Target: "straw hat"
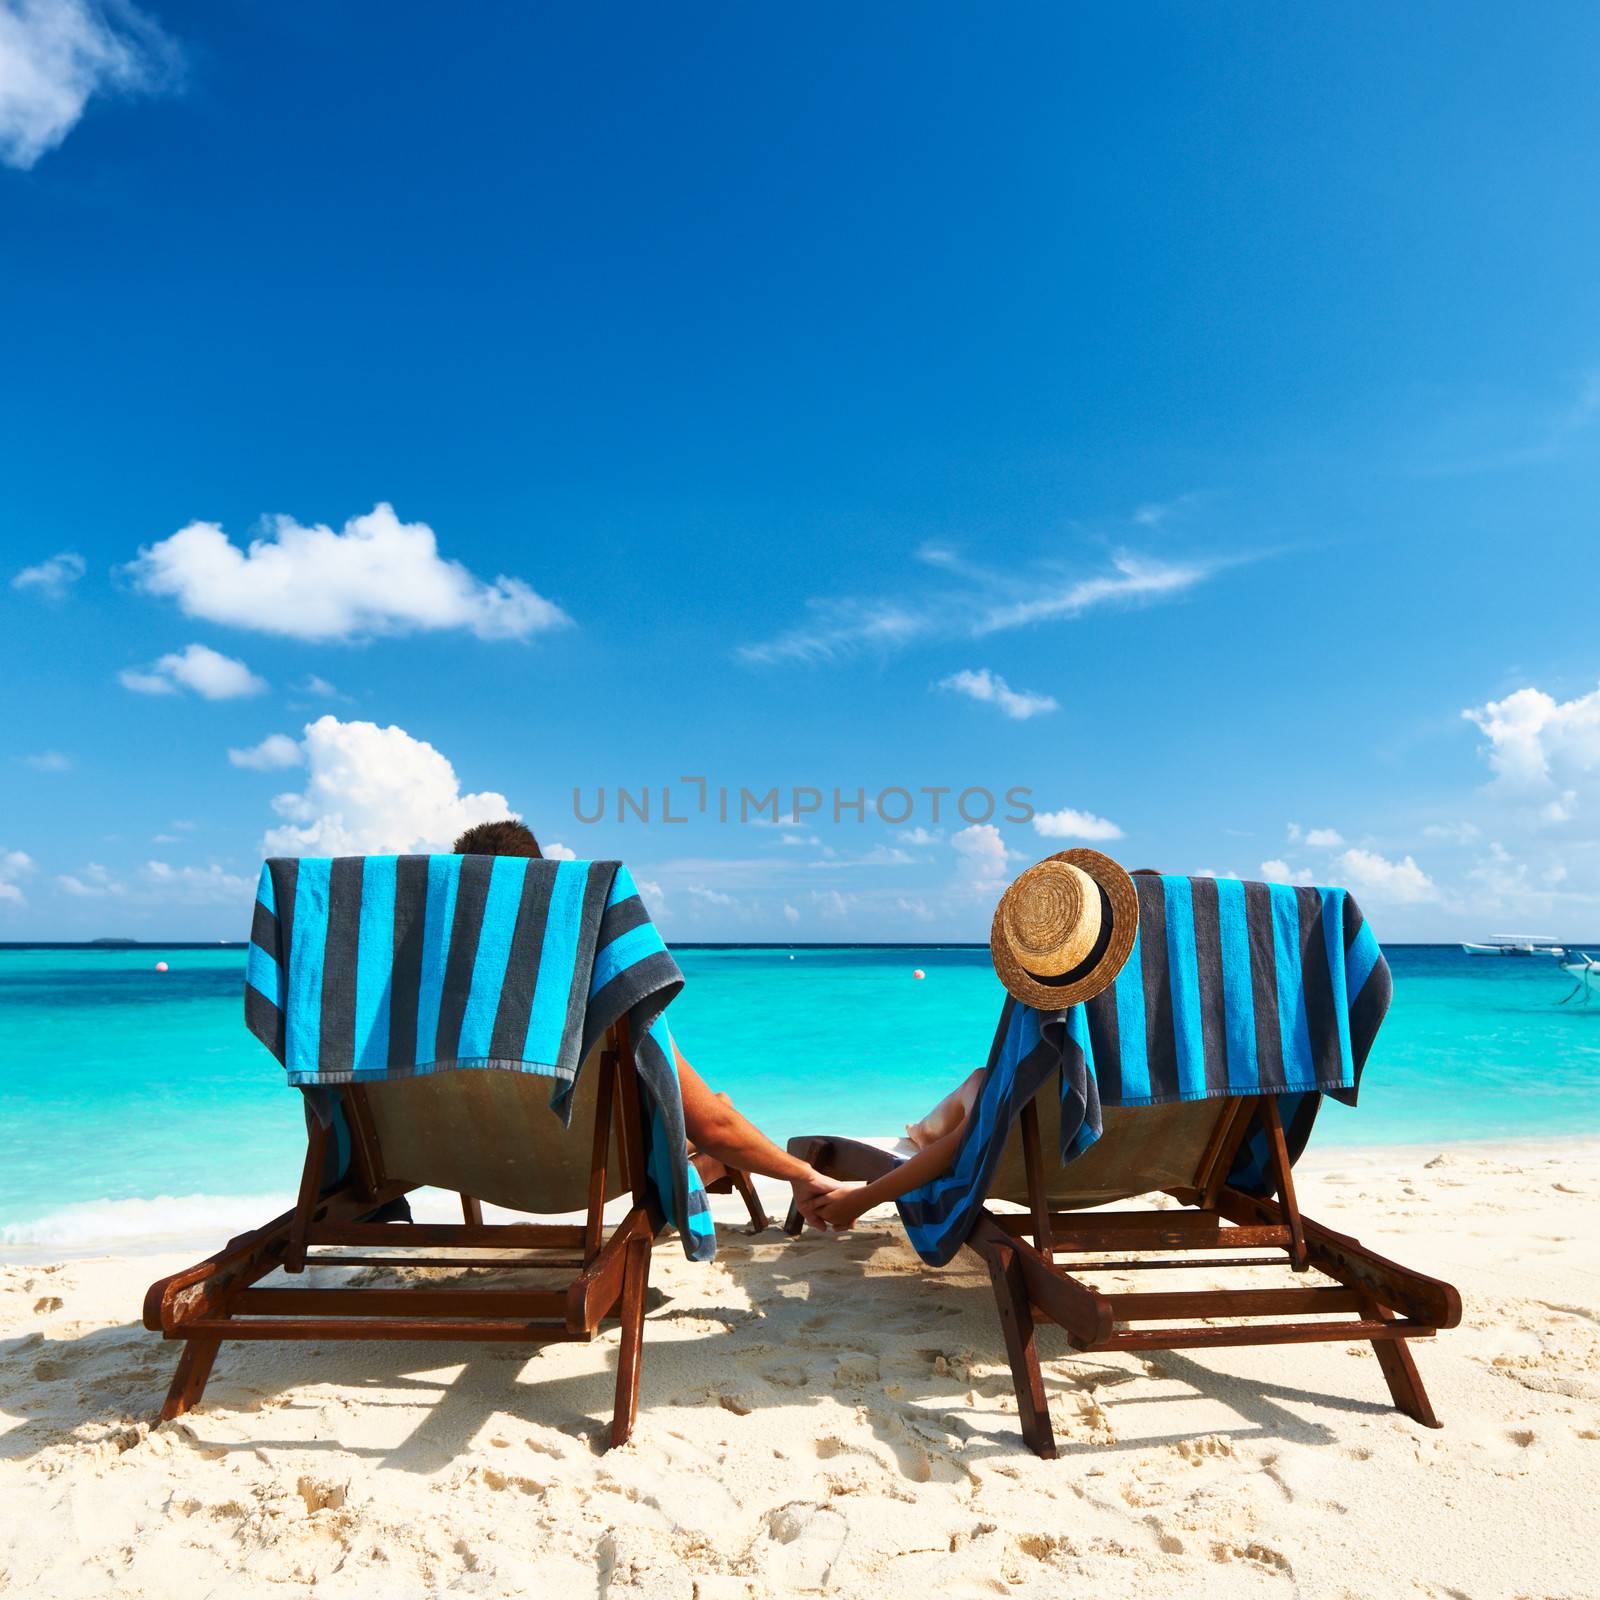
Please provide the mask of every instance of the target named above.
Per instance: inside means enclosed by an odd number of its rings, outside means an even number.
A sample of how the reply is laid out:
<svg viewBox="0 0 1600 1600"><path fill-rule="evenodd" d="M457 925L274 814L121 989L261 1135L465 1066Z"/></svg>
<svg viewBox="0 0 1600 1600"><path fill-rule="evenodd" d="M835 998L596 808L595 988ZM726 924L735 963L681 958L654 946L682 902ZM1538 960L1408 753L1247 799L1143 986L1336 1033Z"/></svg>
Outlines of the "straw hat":
<svg viewBox="0 0 1600 1600"><path fill-rule="evenodd" d="M1063 851L1026 870L1006 889L997 905L991 929L991 952L995 969L1006 989L1026 1006L1054 1012L1088 999L1110 985L1129 956L1138 930L1137 892L1131 876L1114 860L1090 848Z"/></svg>

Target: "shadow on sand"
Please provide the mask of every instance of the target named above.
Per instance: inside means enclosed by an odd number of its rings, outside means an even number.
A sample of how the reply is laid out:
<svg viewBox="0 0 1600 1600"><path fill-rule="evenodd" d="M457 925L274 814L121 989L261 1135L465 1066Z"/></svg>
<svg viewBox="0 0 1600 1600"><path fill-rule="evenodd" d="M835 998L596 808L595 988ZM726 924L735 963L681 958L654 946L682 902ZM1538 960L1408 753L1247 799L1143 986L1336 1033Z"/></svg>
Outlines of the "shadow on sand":
<svg viewBox="0 0 1600 1600"><path fill-rule="evenodd" d="M990 1457L1032 1462L1018 1434L1011 1382L987 1277L978 1267L924 1268L890 1225L877 1224L843 1236L722 1233L718 1267L673 1270L670 1285L650 1290L637 1440L670 1423L674 1407L718 1405L736 1417L771 1406L810 1406L817 1414L807 1433L823 1454L838 1411L864 1419L913 1482ZM586 1440L598 1452L610 1412L616 1358L610 1353L580 1373L546 1376L554 1363L518 1346L372 1342L313 1344L225 1343L203 1405L180 1423L207 1452L284 1449L341 1452L416 1473L432 1473L465 1454L491 1417L506 1414ZM1335 1436L1317 1412L1391 1416L1375 1363L1371 1401L1220 1373L1179 1353L1074 1355L1060 1329L1040 1326L1039 1349L1062 1459L1148 1449L1216 1434L1326 1446ZM130 1321L56 1341L34 1334L0 1343L0 1406L19 1419L0 1439L0 1459L26 1459L57 1445L154 1422L179 1349ZM338 1438L337 1411L370 1406L425 1413L403 1438L383 1447L357 1447ZM1219 1414L1213 1426L1186 1432L1160 1431L1160 1407L1199 1393ZM326 1430L297 1438L271 1432L275 1411L328 1411L330 1385L345 1391ZM242 1438L223 1437L211 1420L225 1411ZM677 1253L671 1238L659 1242L657 1261ZM615 1348L614 1323L596 1343Z"/></svg>

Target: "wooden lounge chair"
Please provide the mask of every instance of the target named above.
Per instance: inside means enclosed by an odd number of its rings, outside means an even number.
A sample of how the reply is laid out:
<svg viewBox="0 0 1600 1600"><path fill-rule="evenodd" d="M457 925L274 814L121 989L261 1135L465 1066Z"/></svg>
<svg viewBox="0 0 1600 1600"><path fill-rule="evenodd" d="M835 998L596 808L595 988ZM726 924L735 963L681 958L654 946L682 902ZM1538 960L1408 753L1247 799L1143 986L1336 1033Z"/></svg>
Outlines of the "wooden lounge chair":
<svg viewBox="0 0 1600 1600"><path fill-rule="evenodd" d="M640 1090L625 1018L608 1030L577 1080L569 1129L549 1111L550 1078L503 1070L467 1069L344 1088L341 1094L352 1145L349 1176L334 1190L320 1193L329 1133L313 1120L296 1208L233 1241L214 1257L151 1285L144 1304L144 1326L185 1344L160 1416L176 1418L199 1402L222 1340L436 1340L526 1343L593 1340L605 1317L619 1316L622 1324L610 1445L626 1441L636 1417L645 1301L654 1232L646 1208ZM566 1271L564 1279L533 1288L438 1286L370 1287L260 1283L279 1268L292 1278L337 1266L539 1268ZM460 1194L465 1220L459 1224L362 1221L376 1209L425 1184ZM709 1190L741 1192L757 1230L767 1222L747 1176L702 1155L694 1162ZM583 1224L483 1223L482 1202L537 1215L585 1212ZM626 1193L632 1201L625 1215L607 1231L602 1214L606 1201Z"/></svg>
<svg viewBox="0 0 1600 1600"><path fill-rule="evenodd" d="M1145 1350L1332 1341L1370 1341L1396 1407L1426 1427L1439 1427L1407 1343L1459 1324L1461 1303L1455 1288L1384 1259L1352 1239L1301 1216L1277 1105L1274 1096L1199 1099L1138 1108L1105 1107L1103 1137L1065 1167L1056 1161L1060 1104L1053 1081L1028 1102L1011 1129L987 1199L1021 1204L1023 1215L982 1209L964 1244L987 1265L995 1295L1026 1443L1043 1458L1056 1452L1034 1339L1035 1321L1058 1323L1076 1351ZM1082 1280L1095 1272L1185 1268L1258 1268L1280 1260L1297 1273L1316 1270L1328 1284L1150 1293L1109 1293ZM867 1181L891 1169L898 1158L876 1147L845 1139L811 1135L790 1141L789 1149L829 1175ZM1266 1135L1274 1200L1248 1194L1225 1181L1258 1109ZM1121 1210L1081 1216L1085 1208L1163 1191L1192 1209ZM792 1208L784 1230L797 1235L804 1223Z"/></svg>

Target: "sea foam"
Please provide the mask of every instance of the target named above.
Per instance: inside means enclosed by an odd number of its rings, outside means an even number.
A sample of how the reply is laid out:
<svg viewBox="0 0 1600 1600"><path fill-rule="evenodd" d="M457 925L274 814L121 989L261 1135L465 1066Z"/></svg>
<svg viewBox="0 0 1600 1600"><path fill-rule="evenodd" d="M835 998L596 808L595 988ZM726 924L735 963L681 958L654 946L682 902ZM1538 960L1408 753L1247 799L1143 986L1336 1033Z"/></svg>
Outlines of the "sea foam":
<svg viewBox="0 0 1600 1600"><path fill-rule="evenodd" d="M55 1246L73 1250L104 1248L151 1250L166 1249L178 1241L204 1237L214 1248L230 1237L259 1226L293 1206L293 1195L275 1193L245 1196L196 1194L181 1196L164 1195L146 1199L97 1200L69 1205L34 1218L0 1227L0 1246L17 1247Z"/></svg>

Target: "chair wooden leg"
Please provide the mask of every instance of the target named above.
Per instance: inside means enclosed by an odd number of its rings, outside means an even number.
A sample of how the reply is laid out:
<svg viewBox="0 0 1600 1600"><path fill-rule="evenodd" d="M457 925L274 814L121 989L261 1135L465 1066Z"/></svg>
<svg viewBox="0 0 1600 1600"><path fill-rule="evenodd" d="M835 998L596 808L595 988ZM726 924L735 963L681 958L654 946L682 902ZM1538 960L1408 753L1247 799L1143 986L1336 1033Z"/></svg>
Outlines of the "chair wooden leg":
<svg viewBox="0 0 1600 1600"><path fill-rule="evenodd" d="M760 1199L748 1174L740 1170L730 1169L729 1176L745 1203L750 1216L752 1232L763 1232L769 1225L769 1220Z"/></svg>
<svg viewBox="0 0 1600 1600"><path fill-rule="evenodd" d="M465 1223L470 1226L483 1226L482 1204L478 1199L462 1194L460 1198Z"/></svg>
<svg viewBox="0 0 1600 1600"><path fill-rule="evenodd" d="M160 1413L160 1421L170 1420L182 1415L200 1402L221 1342L218 1337L196 1337L185 1341L175 1374Z"/></svg>
<svg viewBox="0 0 1600 1600"><path fill-rule="evenodd" d="M1434 1412L1407 1342L1402 1340L1373 1340L1372 1346L1396 1408L1425 1427L1442 1428ZM1370 1297L1363 1296L1362 1316L1385 1321L1395 1320L1393 1314Z"/></svg>
<svg viewBox="0 0 1600 1600"><path fill-rule="evenodd" d="M1000 1244L985 1254L995 1294L1018 1404L1019 1418L1024 1441L1042 1459L1054 1459L1057 1454L1037 1357L1032 1309L1022 1268L1014 1250Z"/></svg>
<svg viewBox="0 0 1600 1600"><path fill-rule="evenodd" d="M802 1136L788 1140L787 1152L807 1162L820 1171L826 1171L832 1154L833 1140L811 1136ZM787 1237L798 1238L803 1232L805 1223L797 1205L791 1200L782 1229ZM884 1155L885 1165L893 1166L893 1158Z"/></svg>
<svg viewBox="0 0 1600 1600"><path fill-rule="evenodd" d="M621 1335L610 1445L617 1446L627 1441L636 1420L642 1350L645 1300L650 1265L651 1239L636 1237L627 1244L621 1300Z"/></svg>
<svg viewBox="0 0 1600 1600"><path fill-rule="evenodd" d="M328 1134L328 1129L312 1117L309 1121L307 1150L298 1195L283 1261L284 1271L298 1275L305 1270L309 1230L318 1206Z"/></svg>

